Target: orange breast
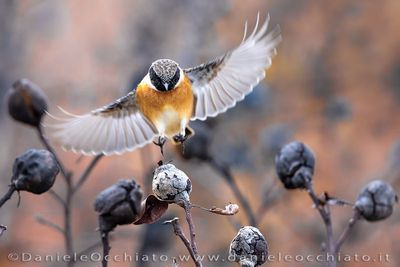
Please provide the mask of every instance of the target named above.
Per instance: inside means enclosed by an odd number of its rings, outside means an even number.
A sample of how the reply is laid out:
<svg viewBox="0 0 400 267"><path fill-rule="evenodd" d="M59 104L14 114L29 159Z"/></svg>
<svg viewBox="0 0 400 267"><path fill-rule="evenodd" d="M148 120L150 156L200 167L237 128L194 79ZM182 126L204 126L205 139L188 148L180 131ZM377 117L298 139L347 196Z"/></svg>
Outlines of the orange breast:
<svg viewBox="0 0 400 267"><path fill-rule="evenodd" d="M136 93L136 100L141 111L156 127L160 132L164 132L168 136L172 136L179 133L181 129L181 123L183 119L188 123L193 113L194 97L189 79L185 76L181 83L174 89L169 91L163 92L150 88L147 84L143 83L138 85Z"/></svg>

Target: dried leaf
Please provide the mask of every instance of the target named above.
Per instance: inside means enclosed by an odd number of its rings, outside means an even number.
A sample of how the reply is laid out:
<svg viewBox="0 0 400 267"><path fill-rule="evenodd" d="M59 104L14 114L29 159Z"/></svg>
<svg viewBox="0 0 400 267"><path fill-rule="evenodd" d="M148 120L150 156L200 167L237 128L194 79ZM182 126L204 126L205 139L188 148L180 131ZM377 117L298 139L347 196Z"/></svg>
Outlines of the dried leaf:
<svg viewBox="0 0 400 267"><path fill-rule="evenodd" d="M135 225L146 224L150 224L155 222L156 221L167 211L168 207L168 203L160 200L153 195L149 195L142 203L142 211L143 213L141 217L134 223Z"/></svg>
<svg viewBox="0 0 400 267"><path fill-rule="evenodd" d="M225 209L218 208L214 207L209 210L210 212L215 213L221 215L229 215L227 216L235 215L239 210L239 206L236 204L230 204L225 206Z"/></svg>

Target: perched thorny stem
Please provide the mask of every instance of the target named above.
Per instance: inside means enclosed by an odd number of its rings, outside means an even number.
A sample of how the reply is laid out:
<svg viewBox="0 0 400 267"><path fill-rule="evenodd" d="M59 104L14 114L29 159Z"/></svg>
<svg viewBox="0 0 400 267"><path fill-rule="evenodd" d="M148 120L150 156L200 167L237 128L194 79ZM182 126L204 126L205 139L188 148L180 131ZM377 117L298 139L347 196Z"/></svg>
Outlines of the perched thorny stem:
<svg viewBox="0 0 400 267"><path fill-rule="evenodd" d="M186 219L189 227L190 237L190 242L192 250L193 250L194 258L197 267L198 266L202 266L202 264L200 260L199 261L199 256L196 242L196 238L195 229L192 216L191 209L192 208L190 203L188 201L184 201L182 204L183 209L184 207Z"/></svg>
<svg viewBox="0 0 400 267"><path fill-rule="evenodd" d="M174 231L175 235L176 235L181 239L188 251L196 266L199 267L201 266L201 263L196 260L196 256L194 253L190 242L184 234L181 227L179 223L179 219L178 218L174 218L174 219L164 222L166 224L172 224Z"/></svg>
<svg viewBox="0 0 400 267"><path fill-rule="evenodd" d="M333 230L330 211L329 205L325 205L325 203L318 197L314 191L311 180L310 180L306 182L306 189L315 206L315 207L318 211L324 223L326 231L327 237L327 252L333 255L334 251L334 247ZM332 261L329 261L327 264L328 267L336 267L336 260Z"/></svg>
<svg viewBox="0 0 400 267"><path fill-rule="evenodd" d="M241 206L245 212L249 221L250 225L257 227L257 222L256 218L247 198L243 195L230 171L229 167L221 165L212 158L211 157L208 161L208 162L211 166L221 174L232 190L234 194L238 200Z"/></svg>
<svg viewBox="0 0 400 267"><path fill-rule="evenodd" d="M103 248L102 267L107 267L108 265L108 261L107 259L109 255L111 248L109 244L109 232L107 231L105 232L101 232L101 236L103 247Z"/></svg>
<svg viewBox="0 0 400 267"><path fill-rule="evenodd" d="M0 209L4 204L4 203L8 201L16 190L14 185L10 185L8 190L6 194L0 199Z"/></svg>
<svg viewBox="0 0 400 267"><path fill-rule="evenodd" d="M358 210L356 209L354 209L353 215L349 221L345 229L340 236L336 243L334 249L334 253L336 254L340 252L341 247L347 238L348 238L349 234L356 223L360 218L360 214Z"/></svg>

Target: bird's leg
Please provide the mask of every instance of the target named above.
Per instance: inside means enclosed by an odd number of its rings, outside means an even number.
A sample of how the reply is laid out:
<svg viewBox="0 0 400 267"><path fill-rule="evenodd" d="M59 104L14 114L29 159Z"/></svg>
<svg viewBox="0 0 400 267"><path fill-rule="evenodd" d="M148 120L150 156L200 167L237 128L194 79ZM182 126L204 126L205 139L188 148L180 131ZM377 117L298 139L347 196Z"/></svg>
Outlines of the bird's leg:
<svg viewBox="0 0 400 267"><path fill-rule="evenodd" d="M167 138L163 136L159 136L157 141L153 141L154 144L160 147L161 154L164 156L164 149L163 149L167 139L165 139Z"/></svg>

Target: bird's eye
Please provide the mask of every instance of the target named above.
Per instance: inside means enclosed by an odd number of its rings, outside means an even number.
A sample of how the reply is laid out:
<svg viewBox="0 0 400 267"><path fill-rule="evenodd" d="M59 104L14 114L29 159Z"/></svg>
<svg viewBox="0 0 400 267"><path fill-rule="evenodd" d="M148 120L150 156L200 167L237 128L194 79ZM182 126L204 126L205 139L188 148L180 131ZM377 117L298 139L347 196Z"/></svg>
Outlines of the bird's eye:
<svg viewBox="0 0 400 267"><path fill-rule="evenodd" d="M169 88L171 89L175 87L178 82L180 78L180 73L179 69L177 69L174 76L172 78L169 83Z"/></svg>
<svg viewBox="0 0 400 267"><path fill-rule="evenodd" d="M149 70L149 75L151 82L157 90L161 91L165 91L169 89L167 88L165 88L164 84L161 79L156 73L153 68L152 66Z"/></svg>

